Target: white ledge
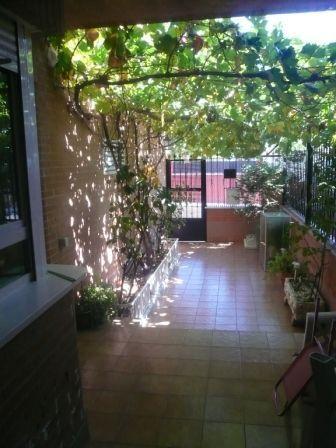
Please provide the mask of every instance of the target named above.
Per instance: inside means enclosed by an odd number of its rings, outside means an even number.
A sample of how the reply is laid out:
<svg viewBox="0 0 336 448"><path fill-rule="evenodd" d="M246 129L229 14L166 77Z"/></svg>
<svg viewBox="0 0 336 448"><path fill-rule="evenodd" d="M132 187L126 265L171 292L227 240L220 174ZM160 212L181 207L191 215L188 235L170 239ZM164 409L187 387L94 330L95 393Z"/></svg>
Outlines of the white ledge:
<svg viewBox="0 0 336 448"><path fill-rule="evenodd" d="M86 270L81 267L62 265L47 265L48 271L43 278L38 281L26 283L21 285L4 297L0 297L0 348L6 344L25 328L40 316L59 300L80 283L86 274Z"/></svg>

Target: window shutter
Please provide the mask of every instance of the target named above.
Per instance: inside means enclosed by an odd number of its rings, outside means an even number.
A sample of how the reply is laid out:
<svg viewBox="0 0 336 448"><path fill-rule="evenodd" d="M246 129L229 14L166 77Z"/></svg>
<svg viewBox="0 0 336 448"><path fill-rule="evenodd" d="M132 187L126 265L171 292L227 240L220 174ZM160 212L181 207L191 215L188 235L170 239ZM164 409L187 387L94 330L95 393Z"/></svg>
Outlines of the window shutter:
<svg viewBox="0 0 336 448"><path fill-rule="evenodd" d="M0 66L9 70L13 71L18 72L18 50L16 34L16 28L15 23L0 17Z"/></svg>

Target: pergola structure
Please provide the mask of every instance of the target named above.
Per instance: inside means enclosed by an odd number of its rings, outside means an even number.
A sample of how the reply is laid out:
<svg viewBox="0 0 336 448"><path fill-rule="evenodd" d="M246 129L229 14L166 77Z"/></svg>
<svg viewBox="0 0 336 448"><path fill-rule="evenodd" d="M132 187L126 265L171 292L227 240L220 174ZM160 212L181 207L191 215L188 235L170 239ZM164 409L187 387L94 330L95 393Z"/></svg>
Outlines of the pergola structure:
<svg viewBox="0 0 336 448"><path fill-rule="evenodd" d="M59 33L65 30L103 26L109 26L115 24L127 24L184 20L194 20L207 18L288 13L329 10L336 9L336 0L330 0L279 0L210 0L206 1L196 0L149 0L143 1L125 0L121 3L111 0L81 0L2 0L1 5L47 34Z"/></svg>

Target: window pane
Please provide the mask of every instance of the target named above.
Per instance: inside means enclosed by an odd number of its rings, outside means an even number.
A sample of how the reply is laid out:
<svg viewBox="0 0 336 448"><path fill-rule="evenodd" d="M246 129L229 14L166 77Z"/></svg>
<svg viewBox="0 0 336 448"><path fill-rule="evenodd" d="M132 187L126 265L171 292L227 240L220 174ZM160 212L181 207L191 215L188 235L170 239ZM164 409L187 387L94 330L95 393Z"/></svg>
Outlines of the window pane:
<svg viewBox="0 0 336 448"><path fill-rule="evenodd" d="M18 196L18 187L14 142L13 129L13 119L10 104L10 74L0 71L0 224L16 221L20 219Z"/></svg>
<svg viewBox="0 0 336 448"><path fill-rule="evenodd" d="M8 247L0 251L0 288L4 286L12 281L16 280L20 277L28 272L28 261L26 256L27 252L26 248L27 242L24 241Z"/></svg>

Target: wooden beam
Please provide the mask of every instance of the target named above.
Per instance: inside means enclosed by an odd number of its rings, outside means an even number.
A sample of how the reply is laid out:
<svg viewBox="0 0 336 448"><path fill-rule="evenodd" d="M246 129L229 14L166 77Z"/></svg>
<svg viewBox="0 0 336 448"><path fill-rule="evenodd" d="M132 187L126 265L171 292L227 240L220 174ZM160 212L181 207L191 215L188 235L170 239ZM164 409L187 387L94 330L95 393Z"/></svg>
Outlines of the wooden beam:
<svg viewBox="0 0 336 448"><path fill-rule="evenodd" d="M336 9L336 0L117 0L6 0L0 0L1 5L36 27L45 33L53 34L68 30L79 28L87 28L112 25L113 24L127 24L187 20L194 20L207 18L273 14L329 10Z"/></svg>
<svg viewBox="0 0 336 448"><path fill-rule="evenodd" d="M279 13L288 13L336 9L336 0L330 0L124 0L120 1L102 0L65 0L65 27L69 29L81 27L85 28L115 24L128 24L199 19L221 17L228 17L252 15L261 15Z"/></svg>

